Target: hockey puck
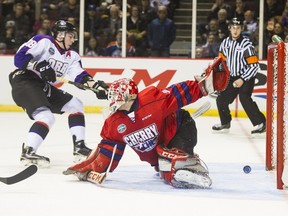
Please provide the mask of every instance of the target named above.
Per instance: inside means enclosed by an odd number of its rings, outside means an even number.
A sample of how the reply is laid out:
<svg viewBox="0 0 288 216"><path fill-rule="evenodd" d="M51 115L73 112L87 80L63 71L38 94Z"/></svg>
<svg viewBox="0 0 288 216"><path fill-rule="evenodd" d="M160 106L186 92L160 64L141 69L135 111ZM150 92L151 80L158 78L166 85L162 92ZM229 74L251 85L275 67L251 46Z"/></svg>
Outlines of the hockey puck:
<svg viewBox="0 0 288 216"><path fill-rule="evenodd" d="M249 173L251 172L251 167L248 165L244 166L243 169L244 173L248 174Z"/></svg>

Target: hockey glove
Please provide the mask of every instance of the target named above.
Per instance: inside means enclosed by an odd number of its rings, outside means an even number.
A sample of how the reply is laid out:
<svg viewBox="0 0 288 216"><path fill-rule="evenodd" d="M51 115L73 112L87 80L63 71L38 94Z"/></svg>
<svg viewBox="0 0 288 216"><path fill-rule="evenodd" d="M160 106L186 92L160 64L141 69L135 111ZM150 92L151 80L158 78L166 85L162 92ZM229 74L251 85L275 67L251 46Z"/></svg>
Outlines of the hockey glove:
<svg viewBox="0 0 288 216"><path fill-rule="evenodd" d="M42 61L36 64L35 68L39 73L40 71L40 73L42 80L43 80L47 82L55 82L56 80L56 75L54 69L52 68L51 67L50 63L45 60L43 61Z"/></svg>
<svg viewBox="0 0 288 216"><path fill-rule="evenodd" d="M208 67L205 71L205 73L200 76L195 76L195 78L198 82L199 87L201 91L204 96L210 95L216 92L220 92L225 90L229 82L230 77L230 73L225 63L220 56L211 64Z"/></svg>
<svg viewBox="0 0 288 216"><path fill-rule="evenodd" d="M95 93L98 99L106 99L107 101L108 97L108 91L109 87L108 86L104 81L99 80L91 87L97 90Z"/></svg>

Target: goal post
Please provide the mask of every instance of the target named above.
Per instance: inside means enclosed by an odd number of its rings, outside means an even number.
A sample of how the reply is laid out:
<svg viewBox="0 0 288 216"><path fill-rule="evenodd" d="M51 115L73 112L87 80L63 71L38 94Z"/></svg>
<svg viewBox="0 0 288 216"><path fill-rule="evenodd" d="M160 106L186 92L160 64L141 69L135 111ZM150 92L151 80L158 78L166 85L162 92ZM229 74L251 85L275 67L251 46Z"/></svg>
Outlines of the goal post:
<svg viewBox="0 0 288 216"><path fill-rule="evenodd" d="M288 176L283 176L283 172L284 168L286 151L286 145L288 133L288 118L287 114L288 102L288 72L287 74L288 66L288 43L281 42L275 43L275 42L268 45L267 72L267 93L266 116L267 120L266 131L266 170L276 170L276 174L277 186L278 189L283 189L284 185L282 179L283 177L288 178Z"/></svg>

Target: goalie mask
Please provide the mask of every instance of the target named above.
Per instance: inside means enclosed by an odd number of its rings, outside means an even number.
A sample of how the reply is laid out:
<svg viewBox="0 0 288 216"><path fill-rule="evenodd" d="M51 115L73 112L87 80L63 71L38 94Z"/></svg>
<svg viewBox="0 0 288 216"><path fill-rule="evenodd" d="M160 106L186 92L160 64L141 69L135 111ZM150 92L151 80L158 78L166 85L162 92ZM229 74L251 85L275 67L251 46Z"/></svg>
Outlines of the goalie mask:
<svg viewBox="0 0 288 216"><path fill-rule="evenodd" d="M131 79L127 78L123 78L115 81L110 85L108 92L109 107L110 111L111 114L117 111L121 105L122 105L133 100L135 100L138 94L138 89L136 83Z"/></svg>

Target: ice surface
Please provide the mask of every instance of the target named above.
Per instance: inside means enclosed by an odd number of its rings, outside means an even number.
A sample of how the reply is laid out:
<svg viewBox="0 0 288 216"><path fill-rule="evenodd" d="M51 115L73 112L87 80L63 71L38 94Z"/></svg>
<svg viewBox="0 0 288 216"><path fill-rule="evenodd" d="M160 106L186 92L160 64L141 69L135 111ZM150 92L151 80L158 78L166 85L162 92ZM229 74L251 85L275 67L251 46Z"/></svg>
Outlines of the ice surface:
<svg viewBox="0 0 288 216"><path fill-rule="evenodd" d="M51 168L39 169L35 175L19 183L12 185L7 185L0 183L0 216L22 216L91 215L95 216L104 215L146 216L151 215L176 216L193 215L197 216L201 215L226 216L234 215L280 216L288 214L288 195L287 191L276 190L275 172L265 172L265 135L255 137L251 137L250 132L253 128L248 119L233 119L229 134L216 134L211 132L211 126L220 120L215 117L200 117L195 120L198 127L198 143L195 150L208 166L213 183L211 189L204 190L200 189L195 190L176 189L162 182L151 167L146 163L140 161L134 152L127 148L123 157L117 169L109 175L105 183L100 187L88 182L79 182L75 176L64 176L61 172L72 164L72 139L69 133L66 114L60 116L56 114L56 123L39 149L38 153L49 157L51 161ZM21 146L32 123L25 113L0 113L1 122L0 127L1 134L0 155L0 177L14 175L25 168L19 162ZM86 121L87 130L86 134L88 146L94 148L99 140L99 134L103 121L103 116L99 114L86 114ZM250 165L252 169L251 173L245 174L242 169L245 165Z"/></svg>

